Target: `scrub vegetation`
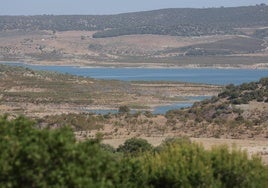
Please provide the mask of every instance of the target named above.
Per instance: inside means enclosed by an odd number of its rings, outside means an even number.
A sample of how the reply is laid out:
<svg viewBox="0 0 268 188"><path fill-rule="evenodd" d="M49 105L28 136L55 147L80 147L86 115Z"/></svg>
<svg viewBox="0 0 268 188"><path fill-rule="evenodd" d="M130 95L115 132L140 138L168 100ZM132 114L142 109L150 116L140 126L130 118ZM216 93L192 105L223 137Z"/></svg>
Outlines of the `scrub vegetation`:
<svg viewBox="0 0 268 188"><path fill-rule="evenodd" d="M231 84L224 87L212 85L163 81L149 82L144 81L134 82L125 82L113 80L100 80L52 72L36 71L27 68L7 66L0 64L0 187L146 187L253 187L260 188L268 186L268 78L263 78L256 82L246 83L236 86ZM67 65L127 67L229 67L260 68L267 67L268 47L268 5L262 4L248 7L193 9L168 9L113 15L61 15L19 16L0 16L0 61L13 61L52 65ZM188 96L214 96L209 99L194 103L192 107L169 111L165 114L153 114L151 110L156 106L178 102L189 102ZM208 147L192 140L208 139L210 146L219 141L224 141L227 145ZM97 114L91 113L95 109L116 111L119 113ZM230 146L234 141L243 142L238 147Z"/></svg>
<svg viewBox="0 0 268 188"><path fill-rule="evenodd" d="M41 64L64 65L124 67L168 67L172 66L181 67L241 67L245 68L267 67L267 49L268 5L263 4L255 6L239 7L230 7L195 9L166 9L131 13L112 15L48 15L26 16L0 16L0 61L17 61Z"/></svg>
<svg viewBox="0 0 268 188"><path fill-rule="evenodd" d="M180 138L166 141L156 149L144 140L138 139L132 139L128 140L115 151L107 145L100 144L100 139L88 140L81 142L77 142L73 133L68 127L64 127L52 130L46 129L38 129L35 123L28 119L21 117L9 121L7 116L0 117L0 147L1 151L0 158L0 187L7 187L113 187L265 187L268 182L268 168L262 164L260 158L253 156L249 159L246 153L234 148L231 150L224 146L214 148L210 151L206 150L200 145L190 142L185 138Z"/></svg>
<svg viewBox="0 0 268 188"><path fill-rule="evenodd" d="M96 38L111 37L123 35L140 34L154 34L165 35L188 36L213 35L218 34L229 34L240 33L235 28L260 26L261 25L267 25L268 15L267 16L268 7L264 4L260 5L244 7L223 8L191 9L187 8L177 9L166 9L131 13L114 15L102 15L98 16L88 15L62 15L56 16L52 15L34 16L1 16L0 30L11 30L15 29L28 30L46 30L61 31L80 30L99 31L92 36Z"/></svg>
<svg viewBox="0 0 268 188"><path fill-rule="evenodd" d="M113 80L99 80L52 72L40 71L34 71L30 69L5 65L0 65L0 106L3 113L21 114L38 117L42 117L48 115L59 115L65 113L75 113L88 112L95 109L112 109L117 110L120 106L122 112L127 112L126 107L139 110L151 110L153 106L172 103L176 102L185 101L188 95L212 95L216 94L220 91L221 87L212 85L175 82L125 82Z"/></svg>

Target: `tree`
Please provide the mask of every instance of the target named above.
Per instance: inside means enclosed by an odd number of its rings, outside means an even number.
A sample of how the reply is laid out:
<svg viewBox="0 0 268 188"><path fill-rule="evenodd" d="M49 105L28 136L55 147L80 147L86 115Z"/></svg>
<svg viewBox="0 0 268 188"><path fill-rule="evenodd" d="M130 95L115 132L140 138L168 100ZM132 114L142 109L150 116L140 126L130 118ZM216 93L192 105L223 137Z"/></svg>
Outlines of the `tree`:
<svg viewBox="0 0 268 188"><path fill-rule="evenodd" d="M10 121L5 117L0 118L0 187L85 187L115 187L119 180L119 170L111 152L106 151L100 147L100 143L95 141L90 140L77 143L74 135L71 129L67 127L53 130L46 129L40 130L35 127L35 123L25 118L21 117L14 120Z"/></svg>
<svg viewBox="0 0 268 188"><path fill-rule="evenodd" d="M147 151L151 151L153 148L152 146L147 140L139 138L133 138L126 140L124 144L119 146L117 150L118 152L122 152L126 154L136 155L143 152Z"/></svg>

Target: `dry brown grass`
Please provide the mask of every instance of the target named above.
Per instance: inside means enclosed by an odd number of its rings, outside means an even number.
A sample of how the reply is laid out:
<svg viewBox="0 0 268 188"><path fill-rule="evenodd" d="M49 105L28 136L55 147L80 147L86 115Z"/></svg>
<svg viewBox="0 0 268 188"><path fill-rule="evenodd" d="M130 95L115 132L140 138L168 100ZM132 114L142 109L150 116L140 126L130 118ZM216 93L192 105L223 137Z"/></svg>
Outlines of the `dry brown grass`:
<svg viewBox="0 0 268 188"><path fill-rule="evenodd" d="M0 32L0 60L5 61L22 61L37 64L62 65L110 66L147 66L151 67L160 66L188 66L192 67L197 66L225 66L227 61L229 66L240 66L248 64L244 59L244 55L258 58L249 62L250 65L255 64L264 67L267 61L262 60L268 57L267 50L253 54L238 54L234 59L227 56L222 56L223 60L218 61L216 56L212 58L208 57L186 57L172 58L175 54L163 52L168 49L176 49L182 47L194 45L208 44L228 39L232 39L238 36L233 35L220 35L196 37L183 37L173 36L151 35L134 35L95 39L91 37L94 32L86 31L75 31L57 32L54 34L50 31L21 32L15 31L8 31L4 32Z"/></svg>
<svg viewBox="0 0 268 188"><path fill-rule="evenodd" d="M88 112L88 110L101 109L118 109L119 106L126 105L133 108L150 110L154 107L160 105L183 101L185 96L194 95L210 95L208 96L216 95L221 89L221 87L212 85L179 83L157 82L132 83L116 81L104 81L67 75L44 72L33 71L20 68L14 68L6 66L0 66L0 80L0 101L3 112L12 113L20 113L32 116L42 116L51 114L72 113Z"/></svg>

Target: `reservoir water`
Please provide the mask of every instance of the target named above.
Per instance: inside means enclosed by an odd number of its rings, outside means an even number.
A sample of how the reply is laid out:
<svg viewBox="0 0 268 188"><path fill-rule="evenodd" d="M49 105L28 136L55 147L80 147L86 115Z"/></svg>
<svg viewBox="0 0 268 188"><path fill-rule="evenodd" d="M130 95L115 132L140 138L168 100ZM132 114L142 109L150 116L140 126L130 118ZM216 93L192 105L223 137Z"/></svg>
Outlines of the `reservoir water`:
<svg viewBox="0 0 268 188"><path fill-rule="evenodd" d="M79 76L95 78L96 79L112 79L124 81L174 81L185 82L198 83L213 84L222 85L233 84L237 85L246 82L258 81L261 77L268 77L268 69L224 69L202 68L189 69L181 68L91 68L87 67L67 66L52 66L30 65L19 63L4 63L10 65L27 67L36 70L40 70L55 71L61 73L65 73ZM154 114L163 114L172 109L177 109L191 106L192 102L188 102L180 103L176 103L169 105L155 107L153 111ZM104 110L95 110L90 112L93 112L103 114L112 113L116 113L118 110ZM199 96L199 98L191 99L197 101L202 100L207 97Z"/></svg>
<svg viewBox="0 0 268 188"><path fill-rule="evenodd" d="M222 85L226 85L232 83L236 85L246 82L257 81L262 77L268 77L268 69L225 69L203 68L188 69L182 68L92 68L72 66L50 66L32 65L28 65L20 63L5 63L7 64L24 66L36 70L43 70L54 71L62 73L66 73L74 75L94 78L99 79L112 79L126 81L175 81L197 83L215 84Z"/></svg>

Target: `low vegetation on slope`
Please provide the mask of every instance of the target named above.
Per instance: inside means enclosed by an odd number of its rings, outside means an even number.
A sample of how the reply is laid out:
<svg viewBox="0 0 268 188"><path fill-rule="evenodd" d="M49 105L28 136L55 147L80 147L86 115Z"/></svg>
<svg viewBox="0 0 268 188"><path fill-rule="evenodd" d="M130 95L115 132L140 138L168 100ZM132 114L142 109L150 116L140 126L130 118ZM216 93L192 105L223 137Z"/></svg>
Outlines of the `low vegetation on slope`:
<svg viewBox="0 0 268 188"><path fill-rule="evenodd" d="M141 136L146 137L155 137L186 135L192 137L204 137L244 139L268 139L268 110L267 78L263 78L257 82L245 83L238 86L230 85L226 86L218 95L200 102L196 102L192 107L188 108L168 111L165 115L154 115L148 111L131 113L127 111L123 113L102 115L86 114L65 114L61 115L47 116L38 120L39 123L50 127L60 127L66 124L71 125L79 139L94 138L99 132L107 139Z"/></svg>
<svg viewBox="0 0 268 188"><path fill-rule="evenodd" d="M234 138L242 135L246 135L249 137L254 137L254 135L261 135L267 138L268 136L268 129L267 131L268 123L268 78L263 78L257 82L245 83L235 87L233 84L228 85L217 97L213 97L210 99L195 103L191 108L183 110L175 110L169 111L165 116L176 125L176 121L185 123L181 126L189 127L193 126L196 130L196 136L213 134L209 136L219 137L223 137L229 134Z"/></svg>
<svg viewBox="0 0 268 188"><path fill-rule="evenodd" d="M10 113L15 116L22 114L35 118L41 127L61 127L67 124L72 127L79 139L94 138L97 132L101 132L105 138L120 138L126 136L130 137L135 136L150 136L185 135L193 137L238 138L257 138L264 139L268 137L268 121L267 78L264 78L257 82L245 83L238 86L229 85L219 94L220 88L214 86L177 83L153 82L138 82L128 83L113 81L100 81L92 79L53 73L34 71L22 68L12 68L8 66L1 66L0 100L1 114ZM209 92L213 95L219 95L195 104L191 108L178 110L169 111L166 115L153 115L145 105L158 104L177 101L182 99L166 95L179 95L178 90L184 94L191 93ZM87 111L92 108L112 108L116 110L125 107L140 110L134 113L125 112L117 114L96 115Z"/></svg>
<svg viewBox="0 0 268 188"><path fill-rule="evenodd" d="M167 141L157 148L153 148L146 141L138 139L133 139L126 141L124 145L120 146L117 151L107 145L100 144L99 139L77 142L72 131L66 127L52 130L44 129L37 129L34 123L27 119L20 117L14 120L8 120L7 117L0 117L0 187L115 187L207 187L265 187L268 183L268 170L267 166L262 165L261 160L254 155L250 160L244 152L234 149L230 151L225 147L221 147L215 148L210 151L205 150L202 146L190 142L186 139L172 140Z"/></svg>
<svg viewBox="0 0 268 188"><path fill-rule="evenodd" d="M150 109L150 105L157 105L177 101L186 100L180 97L176 97L181 94L185 96L186 94L204 95L212 95L218 93L221 87L211 85L174 82L170 83L164 82L125 82L113 80L97 80L95 79L44 71L35 71L26 68L4 65L0 65L0 113L12 113L23 114L31 116L42 116L50 114L58 114L76 112L74 113L85 112L94 109L118 109L120 106L127 105L133 109Z"/></svg>
<svg viewBox="0 0 268 188"><path fill-rule="evenodd" d="M55 16L51 15L35 16L0 16L0 30L11 30L15 29L28 30L50 30L59 31L82 30L101 31L92 36L97 38L102 37L111 37L123 35L138 34L158 34L165 35L188 36L213 35L216 34L227 34L240 33L235 28L243 27L266 26L268 25L268 6L263 4L261 5L244 7L224 8L190 9L167 9L123 14L99 16L81 15L67 15Z"/></svg>
<svg viewBox="0 0 268 188"><path fill-rule="evenodd" d="M166 51L168 52L179 53L184 55L187 56L206 56L221 55L242 54L249 54L261 51L261 50L265 48L262 46L263 42L263 41L258 39L245 37L235 37L237 38L221 40L211 43L206 43L194 45L189 46L176 49L170 49Z"/></svg>

